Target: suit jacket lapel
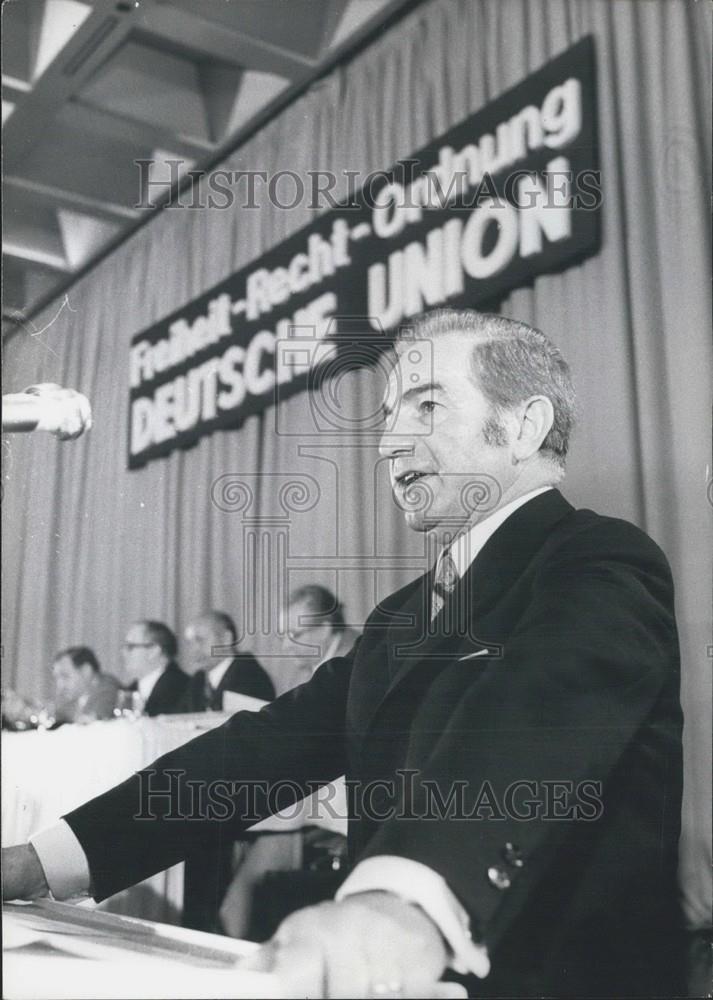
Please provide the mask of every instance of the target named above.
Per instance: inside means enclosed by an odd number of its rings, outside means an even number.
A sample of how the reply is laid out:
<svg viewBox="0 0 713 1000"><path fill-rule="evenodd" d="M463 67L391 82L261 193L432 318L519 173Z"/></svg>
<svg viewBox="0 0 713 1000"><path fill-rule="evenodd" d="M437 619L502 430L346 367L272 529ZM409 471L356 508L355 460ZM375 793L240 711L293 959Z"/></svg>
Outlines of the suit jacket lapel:
<svg viewBox="0 0 713 1000"><path fill-rule="evenodd" d="M414 587L389 628L387 634L388 677L390 686L394 684L406 665L422 656L424 642L430 637L423 623L428 622L433 578L432 570L416 581Z"/></svg>
<svg viewBox="0 0 713 1000"><path fill-rule="evenodd" d="M349 714L354 733L365 733L372 718L378 709L399 667L394 657L395 646L400 642L414 641L419 627L419 617L422 604L421 592L425 578L420 578L410 584L396 595L391 595L377 605L372 614L368 634L362 638L356 654L357 669L353 672L350 693Z"/></svg>
<svg viewBox="0 0 713 1000"><path fill-rule="evenodd" d="M234 658L224 673L214 692L221 695L227 690L233 690L239 681L240 665L240 661Z"/></svg>
<svg viewBox="0 0 713 1000"><path fill-rule="evenodd" d="M146 714L151 714L154 710L161 696L165 681L166 671L164 670L159 677L153 687L145 704L144 710Z"/></svg>
<svg viewBox="0 0 713 1000"><path fill-rule="evenodd" d="M429 618L434 569L419 579L400 611L405 623L394 623L387 633L388 683L373 701L369 715L371 722L383 704L414 670L426 660L432 661L434 669L452 662L461 647L468 653L478 643L497 654L499 647L478 635L478 623L520 575L551 532L555 524L574 509L556 489L536 497L516 510L490 537L459 582L448 603L431 624Z"/></svg>
<svg viewBox="0 0 713 1000"><path fill-rule="evenodd" d="M395 604L391 597L380 606L376 626L384 629L384 639L378 648L382 653L368 653L366 664L368 668L360 680L355 707L358 719L358 730L365 732L388 696L423 658L438 637L424 630L424 621L428 620L433 573L429 571L410 585L401 603Z"/></svg>

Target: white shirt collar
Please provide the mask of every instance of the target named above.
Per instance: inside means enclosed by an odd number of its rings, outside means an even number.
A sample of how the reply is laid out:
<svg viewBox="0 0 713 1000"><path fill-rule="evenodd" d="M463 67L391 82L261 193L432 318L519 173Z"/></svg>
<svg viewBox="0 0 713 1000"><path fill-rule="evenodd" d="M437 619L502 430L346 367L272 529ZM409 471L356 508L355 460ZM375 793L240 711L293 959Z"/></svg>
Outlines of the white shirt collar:
<svg viewBox="0 0 713 1000"><path fill-rule="evenodd" d="M475 524L472 528L456 537L449 547L449 551L455 565L458 576L462 577L488 540L512 513L535 497L553 488L552 486L544 486L531 491L505 505L483 520ZM437 567L444 553L445 549L439 554Z"/></svg>
<svg viewBox="0 0 713 1000"><path fill-rule="evenodd" d="M219 662L207 672L207 677L210 684L213 689L216 691L232 662L232 657L227 657Z"/></svg>
<svg viewBox="0 0 713 1000"><path fill-rule="evenodd" d="M165 667L161 666L138 680L137 688L142 700L145 704L149 697L158 680L164 671Z"/></svg>

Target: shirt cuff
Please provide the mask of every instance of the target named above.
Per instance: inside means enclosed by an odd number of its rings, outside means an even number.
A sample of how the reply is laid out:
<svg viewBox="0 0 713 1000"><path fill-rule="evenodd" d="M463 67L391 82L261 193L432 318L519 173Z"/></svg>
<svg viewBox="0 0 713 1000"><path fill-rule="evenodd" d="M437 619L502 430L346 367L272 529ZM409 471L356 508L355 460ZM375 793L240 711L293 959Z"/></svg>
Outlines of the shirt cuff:
<svg viewBox="0 0 713 1000"><path fill-rule="evenodd" d="M29 840L37 855L42 866L51 895L55 900L64 901L74 898L88 896L91 882L91 877L87 859L79 841L67 823L61 819L58 823L31 836Z"/></svg>
<svg viewBox="0 0 713 1000"><path fill-rule="evenodd" d="M443 878L431 868L417 861L399 856L383 855L368 858L358 864L339 889L335 898L339 901L349 896L368 891L385 891L394 893L407 901L418 905L437 926L451 950L450 967L461 975L471 973L483 979L490 972L490 963L486 947L473 942L470 931L468 915Z"/></svg>

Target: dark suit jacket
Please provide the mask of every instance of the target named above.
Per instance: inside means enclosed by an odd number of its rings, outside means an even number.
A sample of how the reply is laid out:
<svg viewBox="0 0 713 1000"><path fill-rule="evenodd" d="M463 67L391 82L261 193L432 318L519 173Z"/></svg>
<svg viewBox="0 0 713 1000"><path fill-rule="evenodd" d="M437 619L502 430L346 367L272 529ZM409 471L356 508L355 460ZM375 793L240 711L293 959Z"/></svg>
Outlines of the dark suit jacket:
<svg viewBox="0 0 713 1000"><path fill-rule="evenodd" d="M205 670L199 670L191 678L184 699L182 711L197 712L209 710L220 710L222 706L222 696L225 691L238 693L271 702L275 695L274 686L268 674L251 653L242 653L235 657L227 669L216 690L211 688Z"/></svg>
<svg viewBox="0 0 713 1000"><path fill-rule="evenodd" d="M144 714L151 716L162 714L174 714L182 711L181 704L189 684L190 677L177 666L174 662L168 664L156 683L144 707Z"/></svg>
<svg viewBox="0 0 713 1000"><path fill-rule="evenodd" d="M512 514L486 543L429 632L427 628L431 573L393 594L372 612L351 655L327 661L310 680L257 713L242 713L158 761L159 775L135 777L66 816L86 851L98 899L184 858L187 850L231 837L290 797L284 782L276 804L268 785L289 778L301 787L345 775L359 786L350 790L350 857L397 854L424 863L442 875L468 911L474 936L486 942L493 962L490 977L470 984L481 996L666 996L677 991L680 954L676 878L682 778L678 651L670 571L662 552L646 535L628 523L572 508L556 490L536 497ZM170 787L165 768L185 769L192 780L241 779L231 803L222 787L214 817L202 824L166 818L166 798L147 799L146 791ZM133 819L139 804L157 818L150 823ZM370 782L394 782L394 796ZM220 822L229 805L235 810L229 822ZM489 655L461 658L488 648Z"/></svg>

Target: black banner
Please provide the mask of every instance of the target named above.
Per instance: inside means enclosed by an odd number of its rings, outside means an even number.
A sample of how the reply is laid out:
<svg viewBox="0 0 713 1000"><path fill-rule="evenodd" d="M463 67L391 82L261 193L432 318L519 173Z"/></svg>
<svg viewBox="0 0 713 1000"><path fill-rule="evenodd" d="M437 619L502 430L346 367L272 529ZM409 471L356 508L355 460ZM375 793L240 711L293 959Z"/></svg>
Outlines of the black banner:
<svg viewBox="0 0 713 1000"><path fill-rule="evenodd" d="M132 339L130 359L129 468L137 467L219 428L236 427L249 415L299 390L340 363L366 364L390 342L390 332L426 307L492 307L510 290L597 252L600 244L600 190L597 155L594 44L589 36L390 171L372 178L352 201L333 209L245 268Z"/></svg>

